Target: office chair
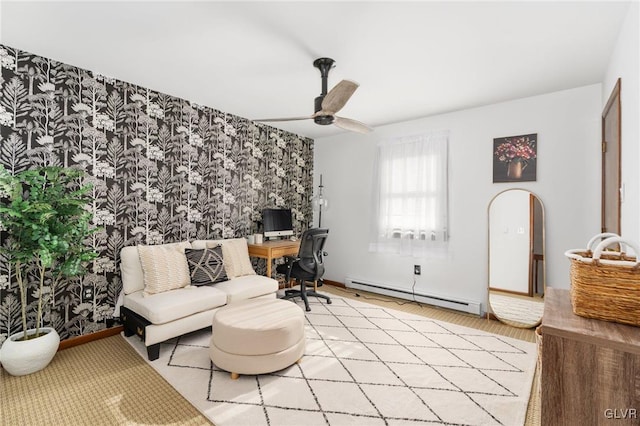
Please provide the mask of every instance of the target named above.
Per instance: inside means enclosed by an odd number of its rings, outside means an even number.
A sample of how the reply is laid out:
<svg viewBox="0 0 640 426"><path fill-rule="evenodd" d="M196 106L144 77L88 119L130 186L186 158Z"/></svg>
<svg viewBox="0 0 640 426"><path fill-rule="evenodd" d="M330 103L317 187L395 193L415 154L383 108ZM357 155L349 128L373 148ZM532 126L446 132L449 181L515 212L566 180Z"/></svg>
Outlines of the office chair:
<svg viewBox="0 0 640 426"><path fill-rule="evenodd" d="M318 280L322 278L324 271L323 256L327 254L323 250L328 234L328 229L314 228L306 231L301 235L298 256L294 257L286 256L286 263L277 267L276 271L285 275L285 283L289 283L293 277L300 286L300 290L286 290L283 299L289 299L300 296L305 304L306 311L310 311L308 296L315 296L326 300L327 304L331 304L331 299L327 296L316 292ZM314 290L306 290L307 281L314 284Z"/></svg>

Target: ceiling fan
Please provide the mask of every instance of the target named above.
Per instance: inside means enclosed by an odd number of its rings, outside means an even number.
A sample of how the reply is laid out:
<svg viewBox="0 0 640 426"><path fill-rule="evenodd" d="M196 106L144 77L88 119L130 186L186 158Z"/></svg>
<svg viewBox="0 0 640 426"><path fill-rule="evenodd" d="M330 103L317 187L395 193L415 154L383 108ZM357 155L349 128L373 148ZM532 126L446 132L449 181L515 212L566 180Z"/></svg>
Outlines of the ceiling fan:
<svg viewBox="0 0 640 426"><path fill-rule="evenodd" d="M314 110L314 114L310 116L269 119L259 119L253 121L266 122L275 122L313 119L316 124L323 125L328 125L332 124L343 129L360 133L368 133L373 129L358 121L351 119L337 116L336 113L342 109L358 87L358 83L350 80L342 80L327 93L327 81L329 72L335 61L329 58L318 58L312 64L320 70L322 81L322 90L321 95L315 98Z"/></svg>

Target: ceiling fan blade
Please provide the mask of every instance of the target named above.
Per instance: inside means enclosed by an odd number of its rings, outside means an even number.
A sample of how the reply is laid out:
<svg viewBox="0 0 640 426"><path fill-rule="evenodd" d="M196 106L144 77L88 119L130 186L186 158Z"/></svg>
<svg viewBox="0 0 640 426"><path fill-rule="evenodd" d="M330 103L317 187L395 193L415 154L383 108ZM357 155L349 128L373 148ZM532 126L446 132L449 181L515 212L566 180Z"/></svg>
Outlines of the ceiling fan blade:
<svg viewBox="0 0 640 426"><path fill-rule="evenodd" d="M327 113L326 115L332 115L341 110L352 95L359 86L359 84L350 80L342 80L327 93L322 102L321 106L323 111Z"/></svg>
<svg viewBox="0 0 640 426"><path fill-rule="evenodd" d="M355 120L347 118L337 117L339 116L334 116L334 120L333 124L343 129L364 134L371 132L373 129L365 124Z"/></svg>
<svg viewBox="0 0 640 426"><path fill-rule="evenodd" d="M282 118L262 119L254 119L251 121L260 122L276 122L289 121L293 121L304 120L313 118L313 116L306 116L304 117L296 117Z"/></svg>

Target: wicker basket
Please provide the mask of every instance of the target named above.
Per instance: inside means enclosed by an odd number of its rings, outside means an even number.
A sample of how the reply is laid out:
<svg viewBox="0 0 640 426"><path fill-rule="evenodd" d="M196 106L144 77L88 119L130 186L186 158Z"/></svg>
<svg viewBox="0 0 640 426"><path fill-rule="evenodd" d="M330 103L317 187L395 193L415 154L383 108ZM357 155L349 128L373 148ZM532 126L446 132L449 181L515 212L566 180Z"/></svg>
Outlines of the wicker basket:
<svg viewBox="0 0 640 426"><path fill-rule="evenodd" d="M624 255L625 247L631 247L637 256L640 252L637 245L614 235L601 241L593 251L591 249L592 243L599 235L590 241L586 250L569 250L565 254L571 261L570 273L571 283L571 300L574 314L584 317L598 319L632 325L640 326L640 264L636 257ZM620 245L620 252L611 252L603 250L614 245Z"/></svg>

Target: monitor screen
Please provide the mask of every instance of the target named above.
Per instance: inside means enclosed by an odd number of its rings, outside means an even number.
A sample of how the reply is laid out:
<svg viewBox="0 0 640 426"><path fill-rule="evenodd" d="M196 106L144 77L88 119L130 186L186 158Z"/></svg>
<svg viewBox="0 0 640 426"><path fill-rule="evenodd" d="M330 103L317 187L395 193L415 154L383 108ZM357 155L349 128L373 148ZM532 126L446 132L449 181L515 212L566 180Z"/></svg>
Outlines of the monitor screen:
<svg viewBox="0 0 640 426"><path fill-rule="evenodd" d="M290 236L293 235L293 231L292 214L291 209L263 209L263 217L264 237Z"/></svg>

